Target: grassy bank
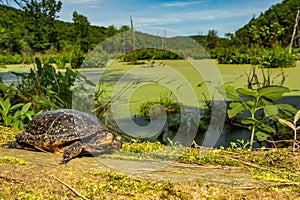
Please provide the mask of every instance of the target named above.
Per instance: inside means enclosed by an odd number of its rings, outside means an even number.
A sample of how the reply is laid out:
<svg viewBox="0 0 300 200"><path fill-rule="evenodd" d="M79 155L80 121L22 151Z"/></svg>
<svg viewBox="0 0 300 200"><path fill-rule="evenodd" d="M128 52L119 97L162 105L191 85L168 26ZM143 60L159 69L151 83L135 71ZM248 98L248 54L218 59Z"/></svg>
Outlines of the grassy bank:
<svg viewBox="0 0 300 200"><path fill-rule="evenodd" d="M61 159L61 155L56 155L24 150L7 149L0 147L1 154L0 159L0 199L7 199L198 199L296 199L300 199L300 173L299 152L291 153L291 149L258 150L251 152L240 149L212 149L205 151L195 148L187 148L178 159L171 164L155 171L143 171L139 173L127 173L115 172L103 165L101 160L88 157L77 158L65 165L59 165L57 160ZM133 162L133 164L143 162L142 157L146 158L162 146L158 144L140 143L127 143L121 153L124 155L130 153L134 157L139 157L140 161ZM8 131L13 135L19 131L0 128L0 137L5 139ZM126 159L126 155L122 158L119 152L118 159ZM129 168L136 168L130 165ZM7 141L2 138L2 142Z"/></svg>

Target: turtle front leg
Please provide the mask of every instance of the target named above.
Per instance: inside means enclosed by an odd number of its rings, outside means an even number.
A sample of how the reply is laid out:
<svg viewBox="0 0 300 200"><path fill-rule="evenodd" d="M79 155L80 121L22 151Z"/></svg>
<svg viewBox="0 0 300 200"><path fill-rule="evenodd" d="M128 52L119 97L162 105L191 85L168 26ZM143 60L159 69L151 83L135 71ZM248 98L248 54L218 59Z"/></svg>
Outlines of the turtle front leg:
<svg viewBox="0 0 300 200"><path fill-rule="evenodd" d="M60 163L60 164L64 164L68 162L73 158L77 156L82 152L83 148L82 142L80 141L76 141L66 148L65 153L64 151L63 159Z"/></svg>
<svg viewBox="0 0 300 200"><path fill-rule="evenodd" d="M8 148L14 148L19 149L23 148L23 145L22 145L16 141L11 141L7 142L8 143L1 145Z"/></svg>

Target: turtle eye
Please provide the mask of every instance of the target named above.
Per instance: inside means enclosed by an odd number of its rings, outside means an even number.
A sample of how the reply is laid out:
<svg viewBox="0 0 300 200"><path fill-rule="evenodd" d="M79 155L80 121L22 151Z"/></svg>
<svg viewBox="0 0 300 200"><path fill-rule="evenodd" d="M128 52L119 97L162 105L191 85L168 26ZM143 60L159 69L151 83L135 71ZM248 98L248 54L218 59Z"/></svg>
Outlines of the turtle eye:
<svg viewBox="0 0 300 200"><path fill-rule="evenodd" d="M20 134L19 134L15 136L16 140L20 140L21 138Z"/></svg>

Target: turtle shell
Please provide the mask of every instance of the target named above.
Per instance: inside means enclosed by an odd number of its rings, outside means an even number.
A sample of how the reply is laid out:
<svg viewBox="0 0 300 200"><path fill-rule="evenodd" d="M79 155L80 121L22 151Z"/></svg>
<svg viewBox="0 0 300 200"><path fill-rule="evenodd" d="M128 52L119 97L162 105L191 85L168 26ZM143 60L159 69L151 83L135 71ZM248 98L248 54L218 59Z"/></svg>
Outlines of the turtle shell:
<svg viewBox="0 0 300 200"><path fill-rule="evenodd" d="M90 114L75 110L63 109L57 109L59 110L48 111L34 117L28 125L25 131L16 136L17 142L25 143L31 145L42 148L48 146L62 146L73 141L80 140L84 143L88 143L96 134L105 130L104 126L96 116Z"/></svg>

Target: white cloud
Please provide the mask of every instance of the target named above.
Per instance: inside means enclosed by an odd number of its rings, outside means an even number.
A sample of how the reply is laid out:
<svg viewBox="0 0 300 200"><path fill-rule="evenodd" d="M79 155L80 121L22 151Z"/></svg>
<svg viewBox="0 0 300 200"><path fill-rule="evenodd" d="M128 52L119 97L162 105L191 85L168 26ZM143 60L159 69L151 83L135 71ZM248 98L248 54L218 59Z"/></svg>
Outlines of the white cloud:
<svg viewBox="0 0 300 200"><path fill-rule="evenodd" d="M152 17L137 17L133 16L133 20L134 26L139 27L155 26L169 24L173 24L178 23L182 21L180 18L172 18L172 16L164 15L160 15L162 16ZM96 25L101 25L99 24L106 26L112 25L112 24L118 27L119 26L126 25L130 25L130 21L129 16L128 18L124 18L115 20L110 20L95 22Z"/></svg>
<svg viewBox="0 0 300 200"><path fill-rule="evenodd" d="M83 4L87 5L91 4L94 5L98 5L102 2L98 0L62 0L62 3L67 5L74 4Z"/></svg>
<svg viewBox="0 0 300 200"><path fill-rule="evenodd" d="M163 14L157 15L154 17L151 16L149 17L142 16L144 17L133 16L133 21L135 26L137 27L158 26L182 23L183 22L189 23L193 21L195 22L206 21L204 22L215 21L221 21L232 18L246 17L251 16L259 10L254 9L250 9L246 11L232 8L234 9L226 10L218 9L206 10L195 12L187 12L167 14ZM124 19L110 20L102 21L98 23L96 22L95 24L107 26L113 24L116 26L129 25L130 21L128 16L128 19Z"/></svg>
<svg viewBox="0 0 300 200"><path fill-rule="evenodd" d="M160 6L165 7L184 7L192 5L194 5L204 2L202 1L193 1L185 2L178 1L170 3L165 3Z"/></svg>
<svg viewBox="0 0 300 200"><path fill-rule="evenodd" d="M142 27L157 26L169 24L171 23L172 24L178 23L182 20L176 19L170 21L170 19L152 18L134 18L133 20L135 28L136 27ZM96 25L106 26L113 25L117 27L124 26L122 25L126 25L130 26L130 21L125 19L121 20L112 20L104 22L103 21L93 23Z"/></svg>
<svg viewBox="0 0 300 200"><path fill-rule="evenodd" d="M213 0L188 0L182 1L178 0L170 1L152 1L154 2L146 1L131 0L120 2L122 1L106 0L61 0L69 10L64 10L65 19L69 19L69 21L72 14L70 10L77 10L87 16L93 25L108 26L113 24L117 27L121 27L123 25L130 25L130 21L129 16L132 15L135 27L155 27L155 26L172 28L177 27L181 29L188 30L189 33L193 32L202 31L206 33L208 29L217 29L220 33L233 31L249 21L254 14L258 15L262 11L266 9L266 5L262 5L261 1L257 0L248 4L244 3L238 4L230 4L210 6L209 2ZM246 4L248 9L244 9ZM280 1L278 0L269 0L272 1Z"/></svg>
<svg viewBox="0 0 300 200"><path fill-rule="evenodd" d="M181 19L179 18L170 18L166 16L165 17L153 18L139 18L135 19L135 24L138 26L150 26L170 24L177 23L181 22Z"/></svg>
<svg viewBox="0 0 300 200"><path fill-rule="evenodd" d="M233 8L233 9L228 10L220 9L216 9L206 10L195 12L185 12L166 15L165 14L163 22L164 21L168 22L166 21L170 20L170 22L174 21L176 22L190 20L188 21L199 20L222 20L230 18L245 17L249 17L253 16L253 14L260 12L260 9L254 9L256 8L251 9L247 9L247 11Z"/></svg>

